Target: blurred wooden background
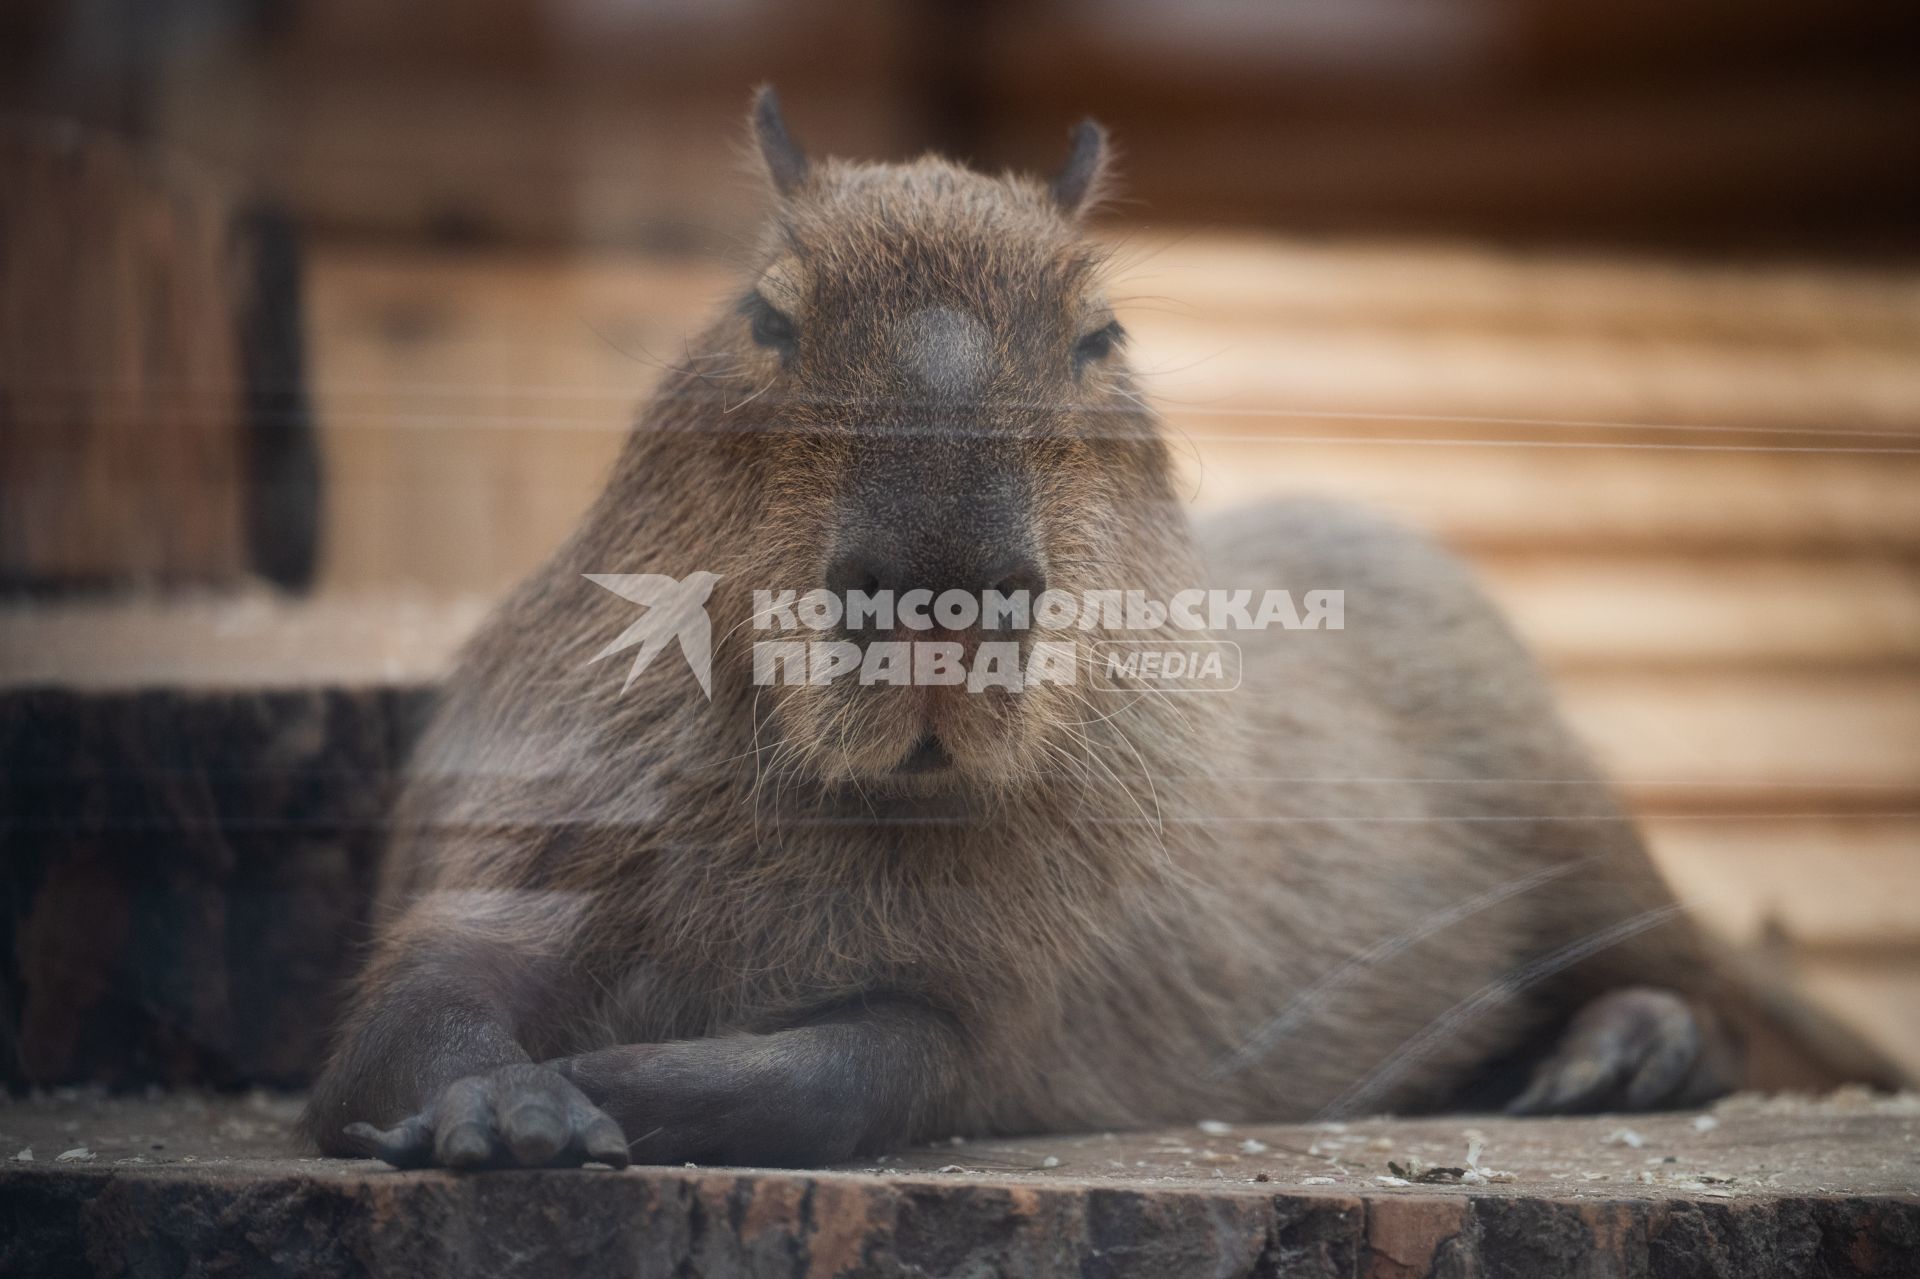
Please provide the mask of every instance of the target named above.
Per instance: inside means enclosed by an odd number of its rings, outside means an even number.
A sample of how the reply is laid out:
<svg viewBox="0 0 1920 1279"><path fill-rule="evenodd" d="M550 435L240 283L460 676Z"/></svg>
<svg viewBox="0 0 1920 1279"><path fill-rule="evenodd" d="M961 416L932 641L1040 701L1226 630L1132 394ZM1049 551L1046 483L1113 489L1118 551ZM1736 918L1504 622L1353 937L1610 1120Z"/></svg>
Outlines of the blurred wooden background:
<svg viewBox="0 0 1920 1279"><path fill-rule="evenodd" d="M1346 493L1431 530L1470 556L1552 668L1575 719L1631 795L1675 884L1725 936L1773 947L1829 1005L1920 1068L1920 268L1915 265L1920 88L1905 50L1920 24L1912 7L1785 0L1575 8L1540 0L1325 0L1291 5L1072 0L1035 4L615 4L608 0L178 4L198 21L136 23L103 53L83 28L133 7L32 2L12 10L7 106L80 120L271 193L306 231L309 377L326 476L314 594L96 600L0 609L0 675L10 682L286 681L430 674L494 597L557 543L592 496L637 402L732 279L728 256L759 210L737 160L739 114L753 82L777 81L797 132L816 150L895 157L935 144L991 166L1053 164L1069 121L1092 110L1118 132L1130 198L1110 214L1126 321L1202 509L1294 490Z"/></svg>
<svg viewBox="0 0 1920 1279"><path fill-rule="evenodd" d="M779 84L801 139L850 154L900 157L931 146L990 168L1052 164L1072 120L1092 111L1114 127L1128 154L1128 194L1155 219L1340 233L1464 236L1557 245L1576 243L1863 256L1912 255L1920 175L1910 157L1920 106L1914 63L1920 8L1871 0L1619 0L1603 6L1527 0L897 0L16 0L0 11L0 108L57 113L150 138L251 177L281 196L310 228L358 237L710 248L751 226L752 211L729 173L747 88L763 80Z"/></svg>

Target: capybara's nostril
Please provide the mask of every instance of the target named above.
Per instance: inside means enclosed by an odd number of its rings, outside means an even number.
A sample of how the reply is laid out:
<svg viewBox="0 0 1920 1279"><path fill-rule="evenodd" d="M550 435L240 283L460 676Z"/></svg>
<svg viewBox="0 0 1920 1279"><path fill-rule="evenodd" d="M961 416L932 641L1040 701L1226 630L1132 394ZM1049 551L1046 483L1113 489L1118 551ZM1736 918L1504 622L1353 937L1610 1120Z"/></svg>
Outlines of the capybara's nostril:
<svg viewBox="0 0 1920 1279"><path fill-rule="evenodd" d="M883 590L899 590L897 570L880 556L858 549L840 554L832 561L826 571L824 585L830 593L843 599L851 592L858 591L872 596Z"/></svg>
<svg viewBox="0 0 1920 1279"><path fill-rule="evenodd" d="M1048 588L1044 570L1031 558L1023 557L1013 562L1002 565L995 578L986 589L994 590L1009 598L1013 598L1017 593L1025 592L1030 603Z"/></svg>

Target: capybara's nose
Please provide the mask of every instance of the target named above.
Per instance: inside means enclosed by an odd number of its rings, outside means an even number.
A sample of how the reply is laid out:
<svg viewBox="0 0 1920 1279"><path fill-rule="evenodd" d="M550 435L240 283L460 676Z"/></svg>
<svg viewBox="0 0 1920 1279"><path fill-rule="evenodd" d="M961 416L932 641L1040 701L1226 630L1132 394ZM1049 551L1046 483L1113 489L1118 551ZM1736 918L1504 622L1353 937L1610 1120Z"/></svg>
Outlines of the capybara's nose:
<svg viewBox="0 0 1920 1279"><path fill-rule="evenodd" d="M1046 587L1045 572L1035 556L1024 549L995 554L987 546L917 554L905 547L860 544L843 549L827 566L824 584L827 590L844 601L851 592L861 592L870 597L889 591L897 604L908 591L925 590L935 598L953 589L979 598L993 590L1010 599L1018 592L1026 592L1030 604Z"/></svg>

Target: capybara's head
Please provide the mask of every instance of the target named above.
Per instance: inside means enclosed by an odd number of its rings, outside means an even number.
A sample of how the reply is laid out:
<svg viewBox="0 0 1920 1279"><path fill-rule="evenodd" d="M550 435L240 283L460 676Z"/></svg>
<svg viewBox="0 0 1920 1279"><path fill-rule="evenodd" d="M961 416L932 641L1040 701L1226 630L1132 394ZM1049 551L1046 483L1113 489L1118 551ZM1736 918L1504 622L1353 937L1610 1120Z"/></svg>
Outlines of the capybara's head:
<svg viewBox="0 0 1920 1279"><path fill-rule="evenodd" d="M775 735L774 766L832 783L917 792L959 785L1000 791L1059 770L1083 768L1084 727L1106 712L1086 673L1090 633L1042 598L1081 600L1085 591L1136 589L1170 537L1168 456L1126 365L1126 338L1103 287L1104 252L1083 234L1081 218L1105 177L1106 137L1092 121L1075 129L1064 168L1050 181L978 174L934 156L895 166L809 159L790 138L771 91L761 91L751 119L775 198L756 272L701 368L725 436L750 459L758 505L745 574L730 574L735 589L828 593L841 603L837 624L783 638L839 645L829 664L861 653L862 669L803 684L782 681L761 690L757 713ZM929 683L928 653L904 657L910 669L873 677L904 645L957 645L968 681ZM1020 681L974 677L987 643L1001 673L1011 652ZM1081 663L1071 681L1032 677L1037 645L1047 664ZM980 610L932 607L951 591L977 600ZM852 614L846 605L889 597L896 609ZM757 628L755 642L783 637Z"/></svg>

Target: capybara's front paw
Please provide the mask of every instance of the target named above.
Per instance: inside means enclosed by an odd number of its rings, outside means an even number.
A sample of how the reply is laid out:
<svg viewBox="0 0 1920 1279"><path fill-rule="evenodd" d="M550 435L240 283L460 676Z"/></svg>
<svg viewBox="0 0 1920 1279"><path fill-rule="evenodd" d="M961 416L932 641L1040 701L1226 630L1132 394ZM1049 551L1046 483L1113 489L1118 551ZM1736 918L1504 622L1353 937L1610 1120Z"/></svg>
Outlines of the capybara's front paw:
<svg viewBox="0 0 1920 1279"><path fill-rule="evenodd" d="M1506 1108L1517 1115L1673 1108L1700 1104L1729 1090L1736 1084L1733 1054L1717 1027L1678 994L1656 988L1631 987L1612 992L1589 1003L1573 1019L1552 1054L1537 1067L1526 1090Z"/></svg>
<svg viewBox="0 0 1920 1279"><path fill-rule="evenodd" d="M617 1122L590 1103L577 1087L548 1067L520 1063L454 1081L426 1109L385 1130L366 1123L349 1124L344 1133L366 1153L403 1169L438 1165L456 1169L572 1167L591 1161L625 1168L630 1159L626 1138Z"/></svg>

